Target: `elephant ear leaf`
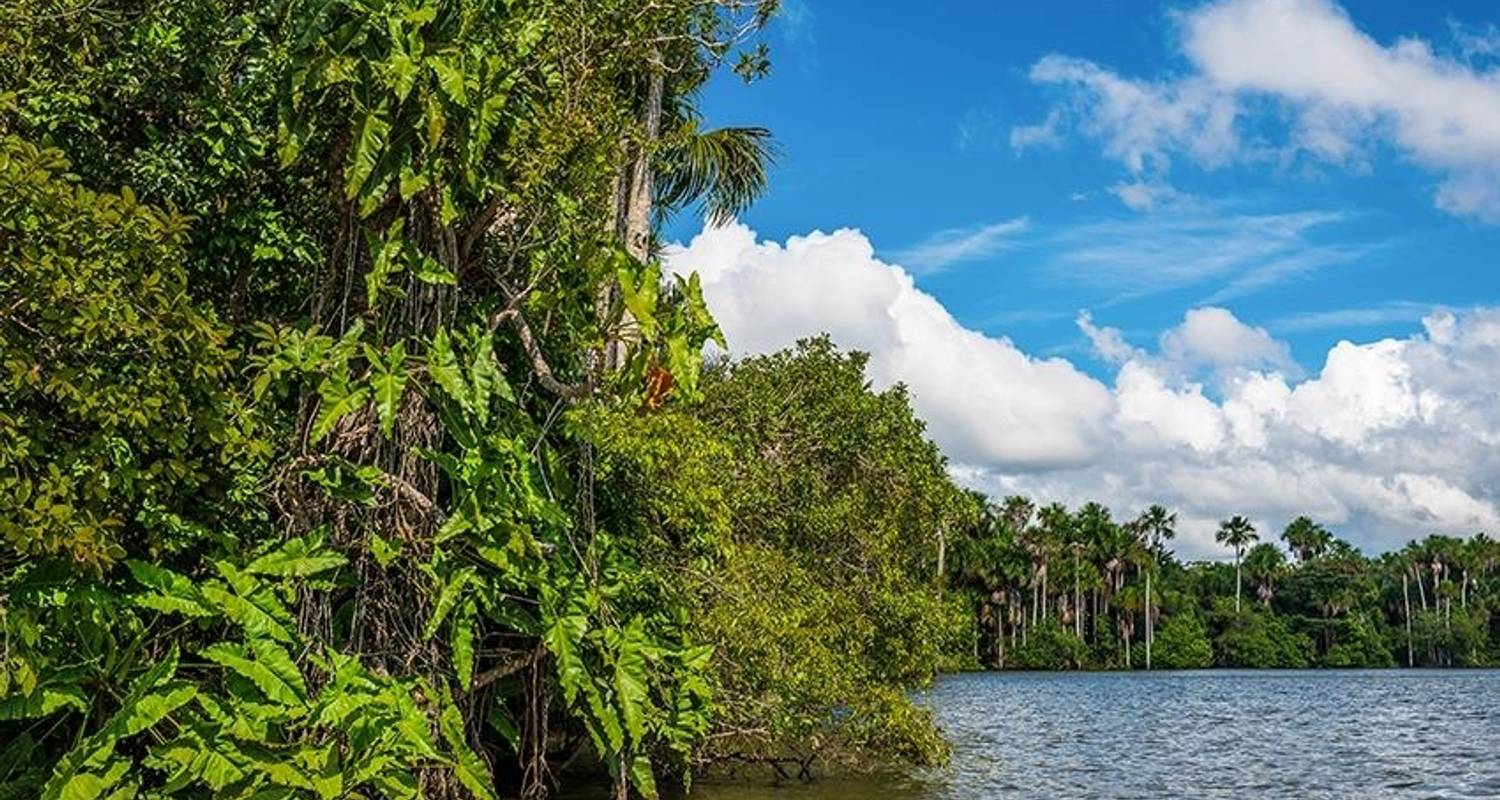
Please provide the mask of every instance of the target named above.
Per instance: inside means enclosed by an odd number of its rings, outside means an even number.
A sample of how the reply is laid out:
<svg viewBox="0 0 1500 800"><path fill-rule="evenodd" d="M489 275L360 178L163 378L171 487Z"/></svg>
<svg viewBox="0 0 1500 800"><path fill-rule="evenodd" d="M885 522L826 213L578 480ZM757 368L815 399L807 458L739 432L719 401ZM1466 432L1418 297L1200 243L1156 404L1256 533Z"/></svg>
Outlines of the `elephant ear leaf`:
<svg viewBox="0 0 1500 800"><path fill-rule="evenodd" d="M634 744L638 746L645 740L645 719L649 700L647 683L648 674L644 648L645 634L641 617L636 617L627 626L621 638L616 663L615 686L626 731Z"/></svg>
<svg viewBox="0 0 1500 800"><path fill-rule="evenodd" d="M642 796L649 800L656 800L659 796L655 782L653 769L649 757L640 754L634 758L630 766L630 776L632 784Z"/></svg>
<svg viewBox="0 0 1500 800"><path fill-rule="evenodd" d="M395 418L398 411L408 378L405 365L406 353L403 342L393 345L384 359L370 347L367 357L371 365L370 383L374 393L374 404L383 435L390 437L393 433Z"/></svg>
<svg viewBox="0 0 1500 800"><path fill-rule="evenodd" d="M499 800L491 782L489 769L481 758L470 748L466 738L463 716L445 690L442 696L443 706L439 716L439 728L452 756L454 773L459 781L472 795L480 800Z"/></svg>
<svg viewBox="0 0 1500 800"><path fill-rule="evenodd" d="M363 386L352 389L345 384L330 379L323 381L319 388L322 403L312 426L311 435L313 443L320 442L344 416L365 406L368 396L368 388Z"/></svg>

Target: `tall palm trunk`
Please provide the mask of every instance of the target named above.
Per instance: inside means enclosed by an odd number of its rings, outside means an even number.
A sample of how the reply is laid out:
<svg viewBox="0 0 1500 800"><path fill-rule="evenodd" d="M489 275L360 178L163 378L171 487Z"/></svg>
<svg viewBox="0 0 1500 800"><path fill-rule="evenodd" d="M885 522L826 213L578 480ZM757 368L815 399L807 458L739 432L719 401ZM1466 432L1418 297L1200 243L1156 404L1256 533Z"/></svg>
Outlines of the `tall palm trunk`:
<svg viewBox="0 0 1500 800"><path fill-rule="evenodd" d="M1404 569L1402 573L1403 583L1403 595L1405 618L1407 661L1408 668L1413 667L1413 644L1411 610L1408 577L1407 573Z"/></svg>
<svg viewBox="0 0 1500 800"><path fill-rule="evenodd" d="M628 254L644 262L650 258L651 228L651 215L654 202L654 186L652 160L654 144L660 133L664 96L664 75L659 65L653 65L647 84L647 93L641 112L641 141L635 145L633 159L617 181L616 233ZM614 371L624 364L627 343L619 338L605 343L601 367L606 372ZM601 286L597 300L597 311L602 318L614 305L619 289L615 282L606 280Z"/></svg>
<svg viewBox="0 0 1500 800"><path fill-rule="evenodd" d="M946 540L945 533L940 525L937 532L937 582L939 586L943 585L946 574Z"/></svg>
<svg viewBox="0 0 1500 800"><path fill-rule="evenodd" d="M1079 639L1082 640L1083 630L1083 623L1082 619L1083 615L1082 600L1079 582L1079 561L1077 552L1075 549L1074 570L1074 583L1073 592L1074 596L1073 601L1075 632Z"/></svg>
<svg viewBox="0 0 1500 800"><path fill-rule="evenodd" d="M996 611L996 621L997 663L999 670L1004 670L1006 665L1005 660L1006 652L1004 622L1005 609L997 604Z"/></svg>
<svg viewBox="0 0 1500 800"><path fill-rule="evenodd" d="M1235 572L1235 611L1237 615L1241 610L1241 556L1239 550L1236 551Z"/></svg>
<svg viewBox="0 0 1500 800"><path fill-rule="evenodd" d="M1145 578L1145 669L1150 672L1152 661L1153 622L1152 609L1152 570L1147 568Z"/></svg>
<svg viewBox="0 0 1500 800"><path fill-rule="evenodd" d="M1045 561L1041 568L1041 607L1040 614L1044 620L1048 615L1047 605L1048 593L1048 566Z"/></svg>

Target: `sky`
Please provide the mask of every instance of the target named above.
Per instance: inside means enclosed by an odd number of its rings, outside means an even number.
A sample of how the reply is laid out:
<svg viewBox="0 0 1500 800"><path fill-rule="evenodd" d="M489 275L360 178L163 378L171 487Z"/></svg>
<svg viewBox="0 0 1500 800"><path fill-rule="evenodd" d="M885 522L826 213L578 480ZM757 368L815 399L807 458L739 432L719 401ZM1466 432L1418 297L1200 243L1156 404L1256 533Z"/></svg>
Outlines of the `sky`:
<svg viewBox="0 0 1500 800"><path fill-rule="evenodd" d="M1125 517L1156 501L1178 511L1180 556L1221 557L1212 537L1218 520L1243 512L1271 540L1293 515L1308 514L1371 553L1432 533L1500 532L1500 140L1500 9L1491 2L1277 0L903 3L844 0L788 0L769 33L773 74L748 86L729 74L713 80L701 98L710 125L766 125L779 147L768 193L736 223L711 230L687 215L669 225L671 267L698 272L735 355L771 351L818 332L869 353L876 385L904 384L959 481L998 497L1015 492L1074 504L1097 498Z"/></svg>

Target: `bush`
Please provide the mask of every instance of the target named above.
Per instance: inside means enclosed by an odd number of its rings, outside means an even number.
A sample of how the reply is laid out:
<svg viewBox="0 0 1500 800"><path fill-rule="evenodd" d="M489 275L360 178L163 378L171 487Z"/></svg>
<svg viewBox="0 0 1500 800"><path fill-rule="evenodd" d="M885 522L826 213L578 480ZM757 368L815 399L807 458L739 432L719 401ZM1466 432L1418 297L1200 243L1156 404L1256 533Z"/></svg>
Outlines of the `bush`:
<svg viewBox="0 0 1500 800"><path fill-rule="evenodd" d="M1258 669L1303 668L1311 666L1313 647L1311 638L1292 632L1284 618L1270 613L1256 610L1248 610L1235 614L1222 606L1215 612L1215 623L1222 628L1214 641L1215 663L1220 666Z"/></svg>
<svg viewBox="0 0 1500 800"><path fill-rule="evenodd" d="M231 399L223 387L234 376L226 330L187 297L183 247L187 238L186 218L137 202L128 188L117 194L98 193L79 185L62 153L9 137L0 140L0 331L0 537L20 556L61 556L99 568L126 554L125 539L147 522L185 511L235 516L232 504L224 504L232 455L243 471L265 450L245 443L235 432Z"/></svg>
<svg viewBox="0 0 1500 800"><path fill-rule="evenodd" d="M1017 647L1012 654L1012 662L1016 668L1030 670L1051 670L1082 669L1090 663L1088 649L1082 640L1070 629L1063 626L1055 620L1049 619L1028 631L1026 643Z"/></svg>
<svg viewBox="0 0 1500 800"><path fill-rule="evenodd" d="M1153 640L1153 668L1168 669L1203 669L1212 666L1213 652L1205 628L1201 620L1194 614L1178 614L1167 618L1161 628L1155 632Z"/></svg>

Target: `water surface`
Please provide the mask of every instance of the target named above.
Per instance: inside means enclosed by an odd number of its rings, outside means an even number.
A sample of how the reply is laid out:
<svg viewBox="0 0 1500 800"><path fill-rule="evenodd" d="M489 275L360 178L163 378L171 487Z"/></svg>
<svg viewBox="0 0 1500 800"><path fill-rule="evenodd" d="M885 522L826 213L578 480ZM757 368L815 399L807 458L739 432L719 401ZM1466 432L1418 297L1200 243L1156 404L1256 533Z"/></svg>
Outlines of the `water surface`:
<svg viewBox="0 0 1500 800"><path fill-rule="evenodd" d="M706 800L967 800L982 798L1500 798L1500 671L1386 671L1340 671L1128 673L991 673L946 677L925 695L955 748L950 769L910 780L821 781L808 786L727 785L711 783L698 786L692 796Z"/></svg>

